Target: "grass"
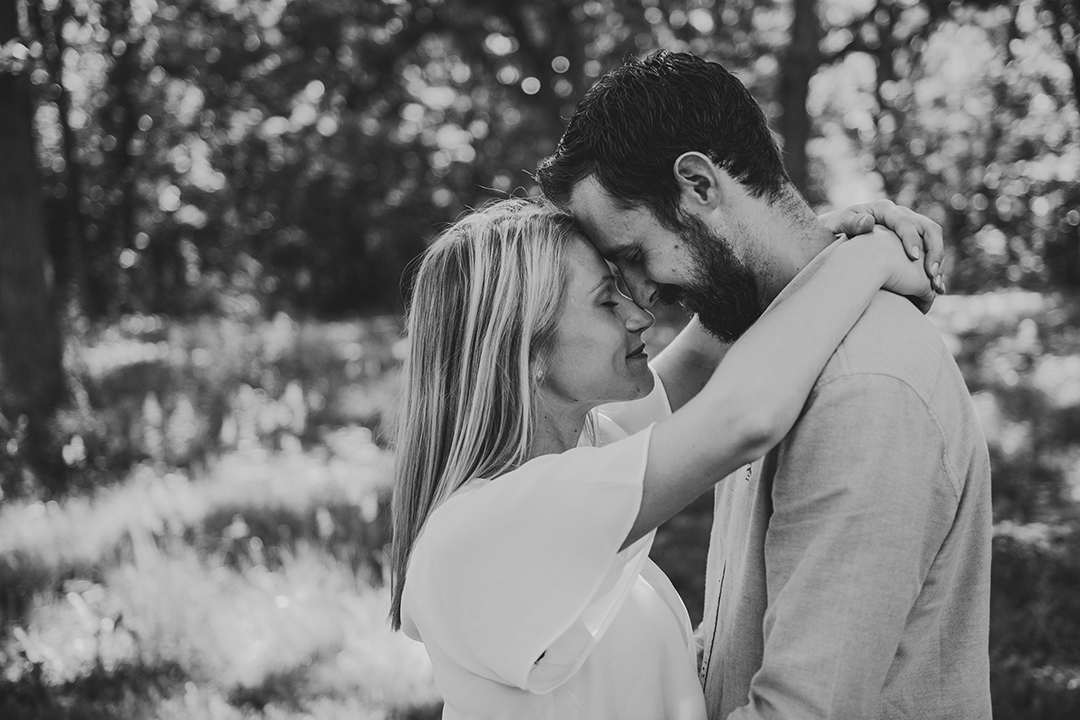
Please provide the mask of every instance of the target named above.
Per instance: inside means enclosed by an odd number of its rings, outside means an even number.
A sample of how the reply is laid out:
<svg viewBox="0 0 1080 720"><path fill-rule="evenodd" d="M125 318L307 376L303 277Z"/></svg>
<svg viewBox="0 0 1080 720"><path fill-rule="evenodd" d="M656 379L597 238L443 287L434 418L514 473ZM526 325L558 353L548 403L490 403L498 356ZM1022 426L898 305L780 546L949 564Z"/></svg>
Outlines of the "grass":
<svg viewBox="0 0 1080 720"><path fill-rule="evenodd" d="M160 477L144 465L127 480L92 497L47 504L12 503L0 510L0 566L6 610L4 638L0 641L0 716L7 718L345 718L425 717L437 712L439 701L424 648L387 628L388 596L379 579L388 457L364 428L354 428L332 436L320 451L250 452L225 455L206 477L194 481L175 471Z"/></svg>

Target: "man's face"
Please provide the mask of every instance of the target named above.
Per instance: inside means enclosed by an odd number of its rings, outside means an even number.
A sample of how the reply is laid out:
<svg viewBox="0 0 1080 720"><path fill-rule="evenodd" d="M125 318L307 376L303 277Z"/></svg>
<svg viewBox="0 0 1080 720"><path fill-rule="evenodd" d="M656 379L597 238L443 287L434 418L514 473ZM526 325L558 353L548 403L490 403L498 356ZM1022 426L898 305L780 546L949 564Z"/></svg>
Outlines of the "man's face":
<svg viewBox="0 0 1080 720"><path fill-rule="evenodd" d="M663 303L679 302L691 312L697 313L704 327L722 341L733 342L760 316L762 310L756 280L749 267L734 249L731 238L722 236L694 217L688 217L677 233L659 222L651 211L641 208L627 210L620 208L595 178L591 175L579 183L572 192L569 209L604 257L616 265L635 302L646 309L658 300ZM735 235L739 228L733 226L727 235Z"/></svg>

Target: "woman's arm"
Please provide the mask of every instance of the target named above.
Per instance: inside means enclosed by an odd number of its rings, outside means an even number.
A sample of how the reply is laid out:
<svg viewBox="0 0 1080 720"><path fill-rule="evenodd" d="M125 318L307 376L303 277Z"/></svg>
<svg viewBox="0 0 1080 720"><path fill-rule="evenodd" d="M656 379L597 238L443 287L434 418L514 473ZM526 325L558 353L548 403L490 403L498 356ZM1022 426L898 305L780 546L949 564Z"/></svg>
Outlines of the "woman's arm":
<svg viewBox="0 0 1080 720"><path fill-rule="evenodd" d="M923 259L924 267L935 290L944 291L940 268L944 253L941 227L932 220L909 209L898 206L887 200L880 200L822 214L818 220L832 232L852 238L872 231L877 223L895 233L895 240L903 245L911 260ZM678 410L704 387L730 346L717 340L703 329L695 316L667 347L650 364L661 377L672 410ZM919 304L925 313L932 302L932 298Z"/></svg>
<svg viewBox="0 0 1080 720"><path fill-rule="evenodd" d="M881 231L836 246L818 270L786 300L769 309L730 349L700 393L653 429L641 506L623 547L642 537L733 470L763 455L784 437L794 424L816 380L829 358L880 289L927 298L934 292L920 262L910 260L891 234Z"/></svg>
<svg viewBox="0 0 1080 720"><path fill-rule="evenodd" d="M896 234L904 245L911 259L916 260L922 257L926 273L931 277L931 284L937 292L944 293L945 289L941 267L944 256L942 227L934 221L909 209L897 205L889 200L883 199L850 206L843 209L822 214L818 220L835 234L844 234L850 238L868 231L875 224L883 225ZM924 313L928 311L933 298L929 297L919 304Z"/></svg>

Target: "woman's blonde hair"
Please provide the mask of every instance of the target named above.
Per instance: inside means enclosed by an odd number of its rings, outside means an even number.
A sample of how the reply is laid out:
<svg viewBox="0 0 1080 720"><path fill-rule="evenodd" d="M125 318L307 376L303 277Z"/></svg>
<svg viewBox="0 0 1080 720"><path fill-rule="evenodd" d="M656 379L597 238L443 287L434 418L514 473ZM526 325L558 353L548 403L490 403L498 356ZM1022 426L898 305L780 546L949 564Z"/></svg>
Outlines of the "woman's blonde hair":
<svg viewBox="0 0 1080 720"><path fill-rule="evenodd" d="M493 203L458 220L433 242L420 263L406 323L409 350L404 363L402 392L395 435L396 457L392 510L393 524L391 559L392 625L400 629L404 578L415 541L433 509L471 478L495 478L527 460L534 432L534 397L553 342L565 283L567 249L576 230L570 216L536 200L512 199Z"/></svg>

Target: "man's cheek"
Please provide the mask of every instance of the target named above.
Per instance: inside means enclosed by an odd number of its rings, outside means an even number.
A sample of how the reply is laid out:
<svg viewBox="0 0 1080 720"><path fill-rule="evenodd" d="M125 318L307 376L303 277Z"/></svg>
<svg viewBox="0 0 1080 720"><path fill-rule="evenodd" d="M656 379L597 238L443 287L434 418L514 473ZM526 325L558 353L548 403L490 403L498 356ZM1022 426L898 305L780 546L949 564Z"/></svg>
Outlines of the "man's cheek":
<svg viewBox="0 0 1080 720"><path fill-rule="evenodd" d="M684 302L685 298L683 293L679 287L674 285L661 284L658 289L658 299L661 304L668 305Z"/></svg>

